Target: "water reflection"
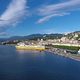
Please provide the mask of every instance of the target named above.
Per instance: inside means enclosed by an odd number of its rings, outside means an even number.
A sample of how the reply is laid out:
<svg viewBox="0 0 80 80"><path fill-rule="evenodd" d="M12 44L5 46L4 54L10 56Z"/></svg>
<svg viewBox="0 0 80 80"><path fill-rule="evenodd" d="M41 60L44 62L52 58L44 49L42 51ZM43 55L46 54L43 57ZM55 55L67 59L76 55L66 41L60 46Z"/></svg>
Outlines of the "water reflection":
<svg viewBox="0 0 80 80"><path fill-rule="evenodd" d="M41 51L36 51L24 50L16 50L17 54L19 58L24 58L24 57L29 58L33 59L31 58L38 59L36 58L40 59L38 58L42 59L43 58L44 60L45 55L46 55L44 51L39 52Z"/></svg>
<svg viewBox="0 0 80 80"><path fill-rule="evenodd" d="M13 47L2 46L1 48L0 46L0 80L80 80L80 62L79 62L69 59L55 55L45 51L41 52L34 51L18 50L17 50ZM7 58L5 57L8 56Z"/></svg>
<svg viewBox="0 0 80 80"><path fill-rule="evenodd" d="M35 51L29 50L16 50L17 52L21 54L26 53L39 53L39 51Z"/></svg>

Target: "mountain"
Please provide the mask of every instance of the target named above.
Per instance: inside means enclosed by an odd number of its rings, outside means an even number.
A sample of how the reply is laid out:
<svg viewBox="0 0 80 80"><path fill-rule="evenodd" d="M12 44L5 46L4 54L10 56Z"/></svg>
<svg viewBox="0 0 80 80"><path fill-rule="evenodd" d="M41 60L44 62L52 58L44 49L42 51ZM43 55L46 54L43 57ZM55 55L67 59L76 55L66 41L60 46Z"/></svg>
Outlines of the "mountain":
<svg viewBox="0 0 80 80"><path fill-rule="evenodd" d="M15 36L8 38L0 38L0 41L6 41L19 40L31 40L44 39L57 39L62 37L64 35L62 34L31 34L33 35L23 36Z"/></svg>
<svg viewBox="0 0 80 80"><path fill-rule="evenodd" d="M74 31L76 32L69 33L66 35L64 36L67 37L69 39L79 40L80 38L80 31Z"/></svg>
<svg viewBox="0 0 80 80"><path fill-rule="evenodd" d="M47 40L45 39L61 39L63 37L67 37L65 38L78 40L80 39L80 31L76 31L74 32L68 33L67 35L63 34L57 34L59 33L55 34L34 34L26 36L15 36L8 38L0 38L0 41L6 41L19 40L32 40L43 39Z"/></svg>

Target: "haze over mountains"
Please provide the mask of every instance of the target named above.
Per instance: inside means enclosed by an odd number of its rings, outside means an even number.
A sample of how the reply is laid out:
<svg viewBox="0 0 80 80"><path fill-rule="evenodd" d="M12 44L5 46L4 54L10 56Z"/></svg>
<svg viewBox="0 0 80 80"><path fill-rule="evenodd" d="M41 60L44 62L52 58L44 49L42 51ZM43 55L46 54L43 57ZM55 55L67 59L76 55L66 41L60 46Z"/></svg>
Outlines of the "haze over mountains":
<svg viewBox="0 0 80 80"><path fill-rule="evenodd" d="M19 40L28 40L26 39L31 40L37 40L38 38L41 39L59 39L63 37L65 37L69 39L71 39L80 40L80 31L77 31L73 32L66 34L54 33L56 34L33 34L25 36L15 36L8 38L0 38L0 41L6 41Z"/></svg>

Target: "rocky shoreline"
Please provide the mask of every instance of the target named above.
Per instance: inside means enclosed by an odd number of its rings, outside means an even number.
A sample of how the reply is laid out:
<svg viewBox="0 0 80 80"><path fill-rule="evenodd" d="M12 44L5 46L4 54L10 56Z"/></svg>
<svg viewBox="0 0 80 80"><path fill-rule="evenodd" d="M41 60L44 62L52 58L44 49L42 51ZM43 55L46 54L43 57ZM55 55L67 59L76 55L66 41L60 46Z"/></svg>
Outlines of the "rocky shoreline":
<svg viewBox="0 0 80 80"><path fill-rule="evenodd" d="M58 48L50 48L52 49L48 49L47 51L52 53L55 54L68 58L78 61L80 61L80 53L79 55L77 51L62 49Z"/></svg>

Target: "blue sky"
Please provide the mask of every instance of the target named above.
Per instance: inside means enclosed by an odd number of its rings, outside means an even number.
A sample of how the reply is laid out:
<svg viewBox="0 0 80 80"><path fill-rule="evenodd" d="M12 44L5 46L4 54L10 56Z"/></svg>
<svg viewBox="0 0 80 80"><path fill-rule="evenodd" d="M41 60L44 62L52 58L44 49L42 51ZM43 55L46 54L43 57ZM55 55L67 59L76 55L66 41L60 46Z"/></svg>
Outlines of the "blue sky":
<svg viewBox="0 0 80 80"><path fill-rule="evenodd" d="M31 34L40 33L66 33L75 31L79 31L80 29L80 0L0 0L0 37L4 37L17 36L23 36Z"/></svg>

